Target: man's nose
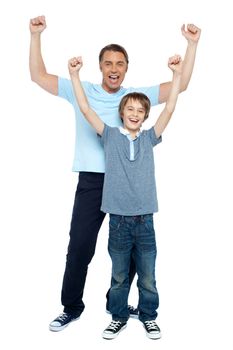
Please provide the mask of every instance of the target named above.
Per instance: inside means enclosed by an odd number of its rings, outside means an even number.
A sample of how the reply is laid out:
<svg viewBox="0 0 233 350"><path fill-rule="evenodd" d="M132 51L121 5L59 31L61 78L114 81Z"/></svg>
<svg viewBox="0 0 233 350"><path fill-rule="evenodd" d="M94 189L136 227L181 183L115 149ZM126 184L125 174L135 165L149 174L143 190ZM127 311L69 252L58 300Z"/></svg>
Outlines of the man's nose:
<svg viewBox="0 0 233 350"><path fill-rule="evenodd" d="M113 73L117 72L117 66L113 64L111 69Z"/></svg>

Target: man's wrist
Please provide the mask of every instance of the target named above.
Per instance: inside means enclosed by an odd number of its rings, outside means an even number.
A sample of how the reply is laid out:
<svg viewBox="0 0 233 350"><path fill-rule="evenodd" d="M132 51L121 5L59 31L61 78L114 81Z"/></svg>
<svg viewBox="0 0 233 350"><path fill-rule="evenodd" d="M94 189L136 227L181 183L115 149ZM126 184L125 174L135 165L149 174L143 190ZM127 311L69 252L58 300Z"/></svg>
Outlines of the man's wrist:
<svg viewBox="0 0 233 350"><path fill-rule="evenodd" d="M192 48L196 48L198 44L198 41L196 41L188 40L188 47Z"/></svg>

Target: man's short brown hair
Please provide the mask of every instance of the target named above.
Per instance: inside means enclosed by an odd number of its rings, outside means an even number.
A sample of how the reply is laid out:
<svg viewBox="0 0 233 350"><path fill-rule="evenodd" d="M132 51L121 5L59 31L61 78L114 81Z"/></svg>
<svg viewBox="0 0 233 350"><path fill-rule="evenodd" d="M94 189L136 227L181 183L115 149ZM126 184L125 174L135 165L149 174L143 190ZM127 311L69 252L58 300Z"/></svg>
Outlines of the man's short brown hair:
<svg viewBox="0 0 233 350"><path fill-rule="evenodd" d="M124 56L127 63L128 65L129 61L128 55L125 49L121 46L117 44L110 44L108 45L101 49L101 50L99 54L99 63L100 63L102 59L104 54L106 51L121 52Z"/></svg>

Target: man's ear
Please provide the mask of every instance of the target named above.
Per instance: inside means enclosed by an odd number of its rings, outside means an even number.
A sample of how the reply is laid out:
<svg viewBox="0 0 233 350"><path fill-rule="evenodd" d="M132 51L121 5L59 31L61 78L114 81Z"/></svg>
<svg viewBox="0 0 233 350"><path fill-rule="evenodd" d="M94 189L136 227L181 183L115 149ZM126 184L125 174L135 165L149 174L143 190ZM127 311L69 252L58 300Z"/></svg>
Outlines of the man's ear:
<svg viewBox="0 0 233 350"><path fill-rule="evenodd" d="M99 64L99 68L102 73L102 67L100 62Z"/></svg>

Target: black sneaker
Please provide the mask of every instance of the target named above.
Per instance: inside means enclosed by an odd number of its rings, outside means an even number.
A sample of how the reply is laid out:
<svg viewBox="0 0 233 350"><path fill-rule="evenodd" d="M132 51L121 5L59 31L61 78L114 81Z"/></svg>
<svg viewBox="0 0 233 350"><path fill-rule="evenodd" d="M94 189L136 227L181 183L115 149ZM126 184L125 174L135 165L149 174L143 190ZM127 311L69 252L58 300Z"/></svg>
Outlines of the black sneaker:
<svg viewBox="0 0 233 350"><path fill-rule="evenodd" d="M124 329L125 329L127 324L123 322L113 320L107 328L103 331L102 336L105 339L112 339L116 338L119 333Z"/></svg>
<svg viewBox="0 0 233 350"><path fill-rule="evenodd" d="M147 337L149 337L151 339L157 339L161 338L161 333L160 329L156 323L155 319L150 321L147 321L143 322L144 327L146 331Z"/></svg>
<svg viewBox="0 0 233 350"><path fill-rule="evenodd" d="M62 330L70 324L71 322L79 319L79 317L75 317L72 315L68 313L63 312L62 314L61 314L49 324L49 328L51 332L52 331L57 332Z"/></svg>
<svg viewBox="0 0 233 350"><path fill-rule="evenodd" d="M133 306L129 305L128 306L129 314L131 315L128 315L132 318L138 319L139 313L138 308L134 308Z"/></svg>
<svg viewBox="0 0 233 350"><path fill-rule="evenodd" d="M138 319L138 309L133 307L134 306L128 305L129 315L130 318ZM110 311L108 310L105 311L110 314Z"/></svg>

